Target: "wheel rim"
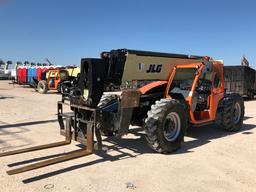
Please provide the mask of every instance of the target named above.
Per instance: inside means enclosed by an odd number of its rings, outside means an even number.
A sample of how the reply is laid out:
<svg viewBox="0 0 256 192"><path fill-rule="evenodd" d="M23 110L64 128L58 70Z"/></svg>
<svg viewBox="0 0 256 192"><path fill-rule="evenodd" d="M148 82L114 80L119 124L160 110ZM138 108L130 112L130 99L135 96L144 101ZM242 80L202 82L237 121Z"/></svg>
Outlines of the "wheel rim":
<svg viewBox="0 0 256 192"><path fill-rule="evenodd" d="M178 136L181 130L181 121L179 116L176 112L172 112L167 115L165 120L164 123L164 136L166 139L166 140L171 142L175 140Z"/></svg>
<svg viewBox="0 0 256 192"><path fill-rule="evenodd" d="M240 121L241 115L241 107L239 103L237 103L239 102L235 103L234 108L234 123L236 124Z"/></svg>

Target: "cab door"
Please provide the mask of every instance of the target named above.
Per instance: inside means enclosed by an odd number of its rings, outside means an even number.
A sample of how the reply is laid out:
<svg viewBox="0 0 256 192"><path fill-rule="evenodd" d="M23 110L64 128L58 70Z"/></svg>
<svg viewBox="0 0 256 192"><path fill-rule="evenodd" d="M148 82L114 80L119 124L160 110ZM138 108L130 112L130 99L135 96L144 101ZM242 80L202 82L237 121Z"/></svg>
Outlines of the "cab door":
<svg viewBox="0 0 256 192"><path fill-rule="evenodd" d="M50 71L49 76L49 88L52 89L56 89L57 87L56 83L58 82L59 78L58 71Z"/></svg>
<svg viewBox="0 0 256 192"><path fill-rule="evenodd" d="M219 63L214 63L213 66L213 77L212 92L210 104L210 115L213 120L215 120L215 118L219 102L223 99L224 95L224 88L223 71L223 65Z"/></svg>

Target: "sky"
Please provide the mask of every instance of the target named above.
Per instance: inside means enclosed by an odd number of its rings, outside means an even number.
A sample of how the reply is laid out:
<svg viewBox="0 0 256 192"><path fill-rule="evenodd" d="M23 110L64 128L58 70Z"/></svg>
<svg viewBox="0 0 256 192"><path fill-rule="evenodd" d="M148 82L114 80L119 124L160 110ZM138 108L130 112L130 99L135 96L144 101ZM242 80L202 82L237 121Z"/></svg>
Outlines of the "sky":
<svg viewBox="0 0 256 192"><path fill-rule="evenodd" d="M226 65L233 65L240 64L242 55L245 54L252 67L256 68L256 1L250 0L134 0L127 1L115 0L90 0L0 0L0 57L4 60L42 62L47 58L54 64L65 65L80 65L81 58L90 57L99 57L101 52L121 48L193 55L207 55L216 59L223 59Z"/></svg>

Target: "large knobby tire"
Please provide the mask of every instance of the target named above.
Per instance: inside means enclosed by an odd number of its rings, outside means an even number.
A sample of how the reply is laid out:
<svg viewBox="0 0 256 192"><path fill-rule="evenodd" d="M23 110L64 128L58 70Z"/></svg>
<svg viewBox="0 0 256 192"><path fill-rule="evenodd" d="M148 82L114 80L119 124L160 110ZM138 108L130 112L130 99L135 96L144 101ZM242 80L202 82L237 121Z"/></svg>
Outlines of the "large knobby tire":
<svg viewBox="0 0 256 192"><path fill-rule="evenodd" d="M117 101L117 95L116 95L107 94L102 96L100 101L98 105L97 104L97 108L102 109L107 106ZM114 134L115 133L111 130L107 129L107 127L104 127L102 123L98 122L98 128L100 129L101 135L106 136L113 136Z"/></svg>
<svg viewBox="0 0 256 192"><path fill-rule="evenodd" d="M236 94L227 94L222 101L221 105L222 109L221 112L221 116L220 121L218 125L223 129L229 131L238 131L242 128L243 124L244 112L244 103L243 99L240 95Z"/></svg>
<svg viewBox="0 0 256 192"><path fill-rule="evenodd" d="M154 150L160 153L170 153L177 150L181 145L184 139L184 137L188 124L188 119L185 105L174 99L161 99L160 101L156 101L155 105L151 105L151 109L148 113L148 116L145 121L144 127L146 132L146 138L150 147Z"/></svg>
<svg viewBox="0 0 256 192"><path fill-rule="evenodd" d="M48 91L48 86L46 81L44 80L42 80L38 82L37 89L39 93L44 94Z"/></svg>

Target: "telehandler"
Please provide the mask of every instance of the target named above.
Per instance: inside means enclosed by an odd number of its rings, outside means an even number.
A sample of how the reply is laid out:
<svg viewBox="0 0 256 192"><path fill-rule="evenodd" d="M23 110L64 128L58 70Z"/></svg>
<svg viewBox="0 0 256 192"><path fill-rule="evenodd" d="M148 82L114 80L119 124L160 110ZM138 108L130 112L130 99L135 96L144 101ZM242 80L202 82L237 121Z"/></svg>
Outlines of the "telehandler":
<svg viewBox="0 0 256 192"><path fill-rule="evenodd" d="M71 67L73 68L63 68L49 69L43 72L42 75L42 79L38 81L36 78L33 78L33 85L36 90L40 93L43 94L47 93L48 90L57 90L58 93L63 93L66 87L69 87L71 83L75 78L77 75L77 73L72 73L75 69L77 72L77 68Z"/></svg>
<svg viewBox="0 0 256 192"><path fill-rule="evenodd" d="M102 53L100 58L87 58L81 60L81 72L76 84L68 91L62 95L62 100L58 102L58 117L61 134L67 136L65 141L13 151L2 153L0 156L10 155L69 144L72 139L84 144L85 148L80 150L68 153L63 156L7 171L8 174L15 174L91 154L95 148L100 149L102 144L101 135L110 136L122 136L128 133L129 125L139 125L144 127L148 143L151 148L157 152L166 154L175 151L181 146L188 127L198 127L206 125L214 124L228 131L238 131L242 127L244 114L244 103L242 98L238 94L225 92L223 76L223 63L207 57L129 50L125 49L120 49ZM63 105L69 105L72 111L71 113L63 113ZM96 144L94 141L94 132L96 137Z"/></svg>

